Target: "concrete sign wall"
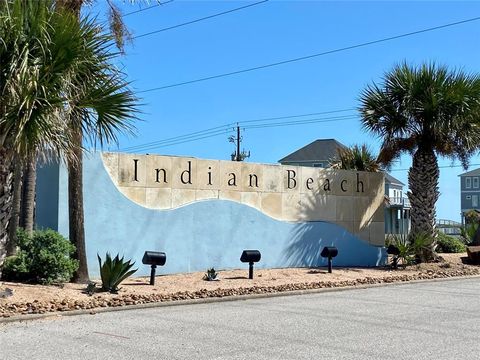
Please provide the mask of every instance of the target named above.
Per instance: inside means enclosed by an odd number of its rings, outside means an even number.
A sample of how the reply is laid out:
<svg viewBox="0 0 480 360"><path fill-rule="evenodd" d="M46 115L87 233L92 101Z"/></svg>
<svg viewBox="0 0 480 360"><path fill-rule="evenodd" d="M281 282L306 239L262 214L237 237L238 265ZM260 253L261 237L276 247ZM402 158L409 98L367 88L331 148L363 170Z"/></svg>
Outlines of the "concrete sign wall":
<svg viewBox="0 0 480 360"><path fill-rule="evenodd" d="M113 153L91 154L85 159L84 172L85 221L89 264L93 274L97 274L96 253L119 252L139 262L144 250L167 251L167 265L163 271L176 272L204 270L208 267L233 268L242 266L238 259L243 248L255 248L262 251L262 267L313 266L324 264L318 253L323 246L334 245L340 249L336 265L374 266L384 262L384 179L382 173L355 172L304 167L259 164L180 157ZM39 171L38 217L39 226L52 227L68 235L68 217L66 171L62 166L50 166ZM140 266L142 273L148 273L148 268Z"/></svg>

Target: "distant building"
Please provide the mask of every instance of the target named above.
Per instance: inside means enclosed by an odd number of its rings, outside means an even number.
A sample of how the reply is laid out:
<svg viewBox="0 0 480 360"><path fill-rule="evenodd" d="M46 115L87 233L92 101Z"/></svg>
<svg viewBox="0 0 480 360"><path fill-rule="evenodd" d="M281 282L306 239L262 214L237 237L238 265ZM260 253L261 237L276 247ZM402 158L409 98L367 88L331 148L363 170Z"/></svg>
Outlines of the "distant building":
<svg viewBox="0 0 480 360"><path fill-rule="evenodd" d="M385 234L407 234L410 230L410 211L411 207L408 198L404 194L403 188L405 184L387 173L385 173Z"/></svg>
<svg viewBox="0 0 480 360"><path fill-rule="evenodd" d="M408 234L410 227L410 203L403 190L404 184L389 174L385 173L385 234ZM338 150L345 149L348 147L334 139L318 139L277 161L283 165L303 166L327 168L332 161L338 160Z"/></svg>
<svg viewBox="0 0 480 360"><path fill-rule="evenodd" d="M437 219L436 224L436 229L441 232L448 235L459 236L461 235L461 232L462 224L456 221L445 219Z"/></svg>
<svg viewBox="0 0 480 360"><path fill-rule="evenodd" d="M304 166L325 168L329 166L330 162L338 159L338 149L346 149L347 147L334 139L318 139L277 161L283 165L287 165Z"/></svg>
<svg viewBox="0 0 480 360"><path fill-rule="evenodd" d="M471 210L480 210L479 200L480 192L480 168L459 175L460 177L460 188L461 214L462 224L466 223L465 222L465 213Z"/></svg>

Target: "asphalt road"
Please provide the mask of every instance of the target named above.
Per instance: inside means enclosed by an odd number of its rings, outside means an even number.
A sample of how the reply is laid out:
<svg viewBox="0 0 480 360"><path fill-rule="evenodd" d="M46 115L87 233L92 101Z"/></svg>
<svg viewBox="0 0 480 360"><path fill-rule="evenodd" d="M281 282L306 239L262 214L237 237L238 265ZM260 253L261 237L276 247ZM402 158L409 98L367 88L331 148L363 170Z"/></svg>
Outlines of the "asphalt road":
<svg viewBox="0 0 480 360"><path fill-rule="evenodd" d="M83 359L344 359L449 359L480 359L480 279L462 280L422 283L303 295L135 310L18 323L0 324L0 359Z"/></svg>

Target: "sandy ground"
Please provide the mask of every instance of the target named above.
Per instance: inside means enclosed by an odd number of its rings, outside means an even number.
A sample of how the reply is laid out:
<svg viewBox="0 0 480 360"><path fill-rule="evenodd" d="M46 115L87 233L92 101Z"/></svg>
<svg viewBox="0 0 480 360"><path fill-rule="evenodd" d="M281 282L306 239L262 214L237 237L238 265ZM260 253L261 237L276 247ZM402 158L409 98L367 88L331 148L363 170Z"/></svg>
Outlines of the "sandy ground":
<svg viewBox="0 0 480 360"><path fill-rule="evenodd" d="M462 264L462 258L467 254L442 254L445 262L411 266L406 269L394 270L387 268L335 268L330 275L325 268L303 268L263 269L255 270L253 280L248 279L248 269L218 271L220 281L204 281L202 272L157 276L155 286L149 286L149 278L144 277L130 278L123 283L118 294L98 292L91 297L84 292L85 284L65 284L61 286L50 286L34 285L6 282L0 282L0 296L6 288L13 290L13 295L0 299L0 316L9 316L15 313L30 313L60 311L110 306L120 306L147 302L177 300L189 298L236 295L250 293L283 291L314 288L344 286L354 286L358 284L415 280L421 278L437 278L480 274L480 266ZM112 303L108 300L122 299L122 303ZM42 304L38 307L33 306L33 311L31 304ZM101 281L94 280L100 287ZM182 294L182 296L171 296L175 294Z"/></svg>

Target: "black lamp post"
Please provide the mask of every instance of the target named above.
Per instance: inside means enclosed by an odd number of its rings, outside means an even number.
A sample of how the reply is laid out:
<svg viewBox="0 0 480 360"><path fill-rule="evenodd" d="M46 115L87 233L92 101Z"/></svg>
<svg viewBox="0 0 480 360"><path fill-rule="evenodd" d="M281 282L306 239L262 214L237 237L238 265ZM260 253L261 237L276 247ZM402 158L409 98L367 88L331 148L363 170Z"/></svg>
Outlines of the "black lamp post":
<svg viewBox="0 0 480 360"><path fill-rule="evenodd" d="M337 248L332 246L333 247L324 247L320 255L325 258L328 258L328 272L331 273L332 273L332 258L336 257L338 254L338 250Z"/></svg>
<svg viewBox="0 0 480 360"><path fill-rule="evenodd" d="M154 285L155 283L155 274L157 265L159 266L163 266L166 262L166 254L163 252L147 251L146 250L142 259L142 263L147 265L151 265L150 285Z"/></svg>
<svg viewBox="0 0 480 360"><path fill-rule="evenodd" d="M244 250L240 258L240 261L245 263L248 262L249 264L249 279L253 279L253 269L254 263L260 261L261 257L261 255L260 251L256 250Z"/></svg>

